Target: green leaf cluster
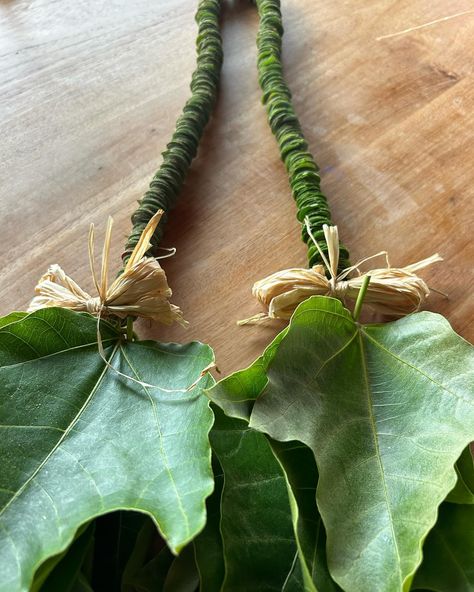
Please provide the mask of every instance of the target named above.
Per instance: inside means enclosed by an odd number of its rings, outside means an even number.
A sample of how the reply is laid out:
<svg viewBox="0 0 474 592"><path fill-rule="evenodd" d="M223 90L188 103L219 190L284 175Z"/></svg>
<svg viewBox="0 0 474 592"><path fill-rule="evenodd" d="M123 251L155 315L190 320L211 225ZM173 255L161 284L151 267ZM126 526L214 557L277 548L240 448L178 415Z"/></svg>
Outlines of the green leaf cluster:
<svg viewBox="0 0 474 592"><path fill-rule="evenodd" d="M405 592L412 590L463 592L474 590L474 467L469 444L474 438L474 350L438 314L418 313L392 323L366 326L357 323L338 300L315 296L299 306L288 325L251 366L216 383L203 372L214 359L209 347L197 342L184 345L125 340L120 327L101 321L100 332L107 362L98 354L97 320L87 315L60 309L44 309L32 314L14 313L0 320L0 567L0 592L95 592L119 590L123 592Z"/></svg>

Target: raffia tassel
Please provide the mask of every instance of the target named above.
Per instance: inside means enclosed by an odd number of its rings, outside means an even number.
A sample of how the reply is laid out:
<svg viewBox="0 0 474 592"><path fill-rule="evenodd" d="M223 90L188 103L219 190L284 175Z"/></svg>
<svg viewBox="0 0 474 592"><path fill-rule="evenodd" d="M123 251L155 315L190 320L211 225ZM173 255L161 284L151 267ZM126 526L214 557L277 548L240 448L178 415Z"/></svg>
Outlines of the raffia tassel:
<svg viewBox="0 0 474 592"><path fill-rule="evenodd" d="M61 307L90 313L99 317L114 315L121 318L133 316L151 319L167 325L177 322L183 326L187 325L180 308L168 302L172 292L168 285L166 275L156 258L144 256L151 245L150 241L164 211L160 210L150 219L121 274L108 287L108 275L111 237L113 221L109 216L103 250L100 283L97 277L94 261L94 224L90 228L88 246L90 268L98 296L93 297L85 291L57 265L51 265L46 273L40 279L35 289L36 295L31 302L28 313L46 307Z"/></svg>
<svg viewBox="0 0 474 592"><path fill-rule="evenodd" d="M258 314L237 324L252 324L264 322L270 319L279 319L288 320L298 305L312 295L331 296L340 299L344 304L348 300L356 300L365 278L370 275L370 279L364 301L371 308L386 315L397 317L419 310L429 295L430 291L425 281L417 275L418 271L443 259L437 254L402 268L391 267L385 250L367 258L337 274L339 259L339 240L337 227L324 225L323 230L328 249L329 261L311 233L308 222L307 229L321 256L325 265L316 265L309 269L301 268L293 268L277 272L255 283L252 290L253 295L267 308L268 312ZM386 259L386 266L361 273L359 268L364 262L383 255ZM359 274L354 277L349 276L355 272ZM325 273L327 268L329 278Z"/></svg>

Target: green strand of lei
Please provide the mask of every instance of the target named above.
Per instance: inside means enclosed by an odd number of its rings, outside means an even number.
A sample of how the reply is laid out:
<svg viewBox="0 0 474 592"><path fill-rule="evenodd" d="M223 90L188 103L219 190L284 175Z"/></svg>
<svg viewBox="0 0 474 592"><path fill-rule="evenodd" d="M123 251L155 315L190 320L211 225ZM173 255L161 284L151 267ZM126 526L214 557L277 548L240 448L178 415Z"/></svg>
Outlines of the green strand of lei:
<svg viewBox="0 0 474 592"><path fill-rule="evenodd" d="M281 156L289 176L290 185L297 208L297 218L302 224L307 216L313 234L323 251L328 252L323 232L323 224L333 225L327 199L321 191L319 169L309 149L291 100L291 92L284 79L281 59L283 30L280 0L256 0L260 23L257 40L259 81L263 94L263 102L266 107L269 124L277 140ZM303 241L308 245L309 266L323 262L303 223L302 234ZM339 268L341 270L350 266L348 251L341 245Z"/></svg>
<svg viewBox="0 0 474 592"><path fill-rule="evenodd" d="M291 93L284 79L281 58L283 27L279 0L256 0L260 23L257 40L259 80L270 126L277 140L281 156L287 170L292 191L297 207L297 218L302 224L302 237L308 248L309 266L323 262L306 229L304 221L307 217L312 232L323 250L327 250L323 232L323 224L332 224L328 202L321 190L319 169L309 149L291 100ZM197 149L216 100L223 56L219 23L221 0L201 0L196 15L199 30L197 40L197 67L192 77L191 94L176 125L175 132L163 155L163 161L132 218L133 229L127 243L123 257L126 261L150 218L161 208L165 213L153 238L152 255L161 240L168 212L174 205ZM340 270L349 266L348 251L341 245Z"/></svg>
<svg viewBox="0 0 474 592"><path fill-rule="evenodd" d="M150 254L156 254L156 248L161 240L168 213L175 203L192 161L197 153L198 146L216 100L223 56L222 43L219 27L221 0L201 0L195 18L198 25L197 48L197 67L192 76L191 89L191 96L185 105L183 111L176 124L176 128L163 156L162 164L154 176L148 189L132 217L132 230L122 257L125 263L129 257L148 221L161 208L164 214L154 234Z"/></svg>

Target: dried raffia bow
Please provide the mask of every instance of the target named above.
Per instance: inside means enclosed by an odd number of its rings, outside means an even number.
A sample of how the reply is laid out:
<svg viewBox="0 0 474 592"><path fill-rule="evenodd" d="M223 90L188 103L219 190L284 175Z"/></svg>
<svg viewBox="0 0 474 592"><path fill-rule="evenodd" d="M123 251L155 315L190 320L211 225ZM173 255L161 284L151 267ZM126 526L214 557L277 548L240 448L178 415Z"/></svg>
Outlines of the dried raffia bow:
<svg viewBox="0 0 474 592"><path fill-rule="evenodd" d="M46 274L42 276L35 289L36 295L31 302L27 312L33 312L44 307L61 307L80 312L87 312L97 316L97 338L99 354L107 366L115 373L146 388L158 388L163 391L184 393L190 391L215 364L211 364L202 371L196 381L185 389L167 389L158 385L152 385L125 374L114 368L106 358L100 331L100 317L113 316L124 318L131 316L152 319L168 325L177 322L183 326L187 325L180 308L172 304L168 300L172 293L168 285L165 273L155 258L144 256L150 247L150 241L164 211L160 209L149 221L122 272L109 287L108 282L109 257L113 220L109 216L102 256L102 263L100 283L97 278L94 261L94 225L90 227L88 246L90 268L98 296L92 297L64 272L59 265L51 265Z"/></svg>
<svg viewBox="0 0 474 592"><path fill-rule="evenodd" d="M77 311L87 312L101 317L114 316L121 318L132 316L152 319L168 325L177 322L184 326L187 324L179 307L168 302L172 292L168 285L165 273L156 258L144 256L151 245L150 241L163 213L160 209L149 221L122 272L109 287L108 279L110 248L113 219L109 216L102 256L102 264L100 282L97 277L94 261L94 224L90 228L88 246L90 268L98 296L92 297L64 272L59 265L51 265L46 273L40 279L35 289L36 295L31 302L28 311L31 312L46 307L62 307Z"/></svg>
<svg viewBox="0 0 474 592"><path fill-rule="evenodd" d="M337 226L324 225L323 230L328 249L329 261L316 241L306 219L306 227L325 265L316 265L309 269L295 268L277 272L255 283L252 290L253 295L268 308L268 313L261 313L238 323L245 324L257 323L271 319L281 319L288 320L298 305L311 296L316 295L331 296L339 299L345 303L347 299L356 300L363 285L370 276L364 302L377 311L390 316L403 316L420 309L430 292L426 282L416 275L418 271L443 259L437 254L402 268L391 267L387 252L383 251L366 258L337 274L339 259L339 240ZM363 263L382 255L386 257L386 267L375 269L361 274L359 268ZM354 277L348 277L354 272L359 273ZM325 266L329 274L328 278L325 273Z"/></svg>

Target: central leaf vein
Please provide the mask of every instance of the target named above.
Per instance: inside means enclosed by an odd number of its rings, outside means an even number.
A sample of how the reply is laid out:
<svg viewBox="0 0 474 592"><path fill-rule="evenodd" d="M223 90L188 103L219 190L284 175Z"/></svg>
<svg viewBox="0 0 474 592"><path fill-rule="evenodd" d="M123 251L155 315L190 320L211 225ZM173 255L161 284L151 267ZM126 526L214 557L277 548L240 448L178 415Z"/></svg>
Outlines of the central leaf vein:
<svg viewBox="0 0 474 592"><path fill-rule="evenodd" d="M371 391L369 381L369 376L364 345L361 332L359 334L359 338L361 353L361 359L365 382L368 405L368 411L373 433L374 444L381 475L385 502L389 519L390 527L395 548L398 560L398 575L401 589L403 578L401 571L401 558L395 531L392 512L388 492L385 474L380 451L380 444L378 438L376 423L372 406L373 404Z"/></svg>

